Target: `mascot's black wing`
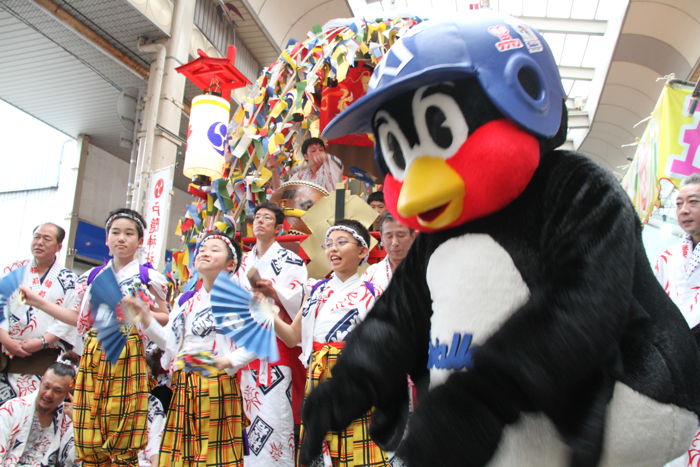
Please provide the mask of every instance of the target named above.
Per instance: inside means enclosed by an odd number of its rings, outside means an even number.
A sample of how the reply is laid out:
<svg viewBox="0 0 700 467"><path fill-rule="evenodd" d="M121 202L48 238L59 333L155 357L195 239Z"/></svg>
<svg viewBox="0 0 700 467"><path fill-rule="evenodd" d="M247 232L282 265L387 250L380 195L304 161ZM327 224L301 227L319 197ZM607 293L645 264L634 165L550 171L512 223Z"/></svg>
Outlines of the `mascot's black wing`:
<svg viewBox="0 0 700 467"><path fill-rule="evenodd" d="M307 464L320 453L322 439L328 431L344 429L354 420L367 413L371 407L376 407L372 429L375 440L384 445L395 445L402 435L407 407L408 388L406 375L410 374L414 381L423 381L427 372L427 352L429 340L429 325L431 313L431 301L426 281L426 256L423 237L419 234L407 256L397 270L387 290L377 301L363 322L353 330L333 371L333 378L322 384L307 397L304 404L303 413L305 436L301 454L302 464Z"/></svg>

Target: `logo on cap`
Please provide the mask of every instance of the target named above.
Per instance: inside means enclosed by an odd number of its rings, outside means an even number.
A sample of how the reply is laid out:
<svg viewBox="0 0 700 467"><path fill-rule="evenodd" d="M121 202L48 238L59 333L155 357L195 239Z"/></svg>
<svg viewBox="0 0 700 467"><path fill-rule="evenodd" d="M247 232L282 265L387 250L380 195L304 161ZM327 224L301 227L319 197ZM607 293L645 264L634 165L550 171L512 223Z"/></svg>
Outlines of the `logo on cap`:
<svg viewBox="0 0 700 467"><path fill-rule="evenodd" d="M414 57L413 53L405 46L404 41L397 41L389 50L386 57L380 62L371 77L368 86L369 89L374 89L379 83L385 75L396 77L403 69Z"/></svg>
<svg viewBox="0 0 700 467"><path fill-rule="evenodd" d="M495 25L493 26L489 26L487 30L491 34L499 38L501 40L495 44L495 45L499 52L504 52L510 50L521 48L524 46L521 40L517 38L513 38L510 33L510 30L506 26L502 25Z"/></svg>

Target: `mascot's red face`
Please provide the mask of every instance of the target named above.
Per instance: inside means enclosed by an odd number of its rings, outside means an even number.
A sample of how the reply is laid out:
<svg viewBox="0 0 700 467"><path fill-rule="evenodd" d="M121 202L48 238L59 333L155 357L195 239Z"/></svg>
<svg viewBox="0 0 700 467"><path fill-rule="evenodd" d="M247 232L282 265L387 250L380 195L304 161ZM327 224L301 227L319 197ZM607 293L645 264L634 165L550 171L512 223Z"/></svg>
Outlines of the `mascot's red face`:
<svg viewBox="0 0 700 467"><path fill-rule="evenodd" d="M374 127L381 155L388 171L384 184L385 201L388 209L401 222L420 231L430 232L449 228L498 211L518 197L529 183L540 161L540 150L537 138L503 117L481 124L470 136L468 125L458 103L447 94L426 92L424 88L414 93L411 116L394 116L388 111L380 109L374 117ZM416 144L410 144L402 129L407 127L406 118L412 118L411 127L415 129Z"/></svg>

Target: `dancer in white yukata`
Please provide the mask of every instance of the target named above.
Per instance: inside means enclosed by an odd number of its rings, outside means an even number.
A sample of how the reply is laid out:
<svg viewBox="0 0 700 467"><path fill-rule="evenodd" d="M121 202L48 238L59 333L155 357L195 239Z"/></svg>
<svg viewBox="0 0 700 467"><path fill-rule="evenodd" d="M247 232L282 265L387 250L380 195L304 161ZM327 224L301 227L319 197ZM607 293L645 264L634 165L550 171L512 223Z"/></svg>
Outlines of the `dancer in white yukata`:
<svg viewBox="0 0 700 467"><path fill-rule="evenodd" d="M51 365L43 375L39 389L28 395L12 399L0 407L0 464L4 467L52 467L73 465L75 458L73 442L73 432L71 419L64 411L64 402L69 395L70 387L76 372L71 366L57 361Z"/></svg>
<svg viewBox="0 0 700 467"><path fill-rule="evenodd" d="M280 360L274 364L264 361L256 360L244 368L241 374L241 388L245 413L251 424L247 429L250 452L245 458L245 465L259 467L275 466L293 467L295 463L295 425L300 425L300 410L303 397L306 372L299 359L300 350L298 346L288 347L278 339ZM304 294L304 285L308 276L304 260L275 241L275 237L282 229L285 215L277 205L265 202L254 209L253 231L256 241L254 248L244 255L235 279L244 288L260 293L273 300L280 308L279 318L290 324L301 307ZM259 277L249 279L248 274L252 271L257 271Z"/></svg>
<svg viewBox="0 0 700 467"><path fill-rule="evenodd" d="M370 283L362 280L358 273L358 268L368 255L369 235L366 228L356 220L340 220L327 230L324 245L326 256L333 271L331 278L317 282L312 288L302 309L290 326L279 318L275 319L275 332L288 345L302 344L302 362L309 368L306 387L306 396L322 382L332 377L332 371L349 335L366 316L382 290ZM369 438L369 424L370 416L369 412L357 419L346 429L328 434L324 440L323 455L314 465L333 466L389 466L388 456ZM301 435L303 444L304 431L302 426Z"/></svg>
<svg viewBox="0 0 700 467"><path fill-rule="evenodd" d="M240 247L223 234L211 232L203 237L195 253L195 266L203 284L199 290L187 292L180 295L165 327L160 325L144 305L135 298L124 299L141 317L146 333L164 352L161 362L171 372L173 393L162 438L158 465L163 466L243 466L243 419L242 406L236 372L255 358L255 354L235 345L230 339L217 331L211 305L210 296L214 281L223 270L233 274L240 263ZM188 358L203 355L214 360L216 366L210 365L207 373L190 371L179 363Z"/></svg>
<svg viewBox="0 0 700 467"><path fill-rule="evenodd" d="M700 174L695 173L684 179L676 200L676 206L678 222L685 233L682 241L666 250L658 259L654 268L654 273L664 289L680 310L694 334L696 341L700 344L700 308L698 304L700 297L700 242ZM700 429L692 442L687 454L666 465L669 467L700 467Z"/></svg>
<svg viewBox="0 0 700 467"><path fill-rule="evenodd" d="M30 306L17 300L12 300L10 308L11 316L0 325L0 342L3 346L3 351L14 357L4 371L0 375L0 404L14 397L28 395L38 389L41 375L62 350L67 350L74 345L77 337L75 328L57 320L39 308ZM65 268L57 258L65 235L64 229L54 223L45 223L35 228L31 244L32 259L28 261L18 261L13 266L27 265L22 282L22 289L35 292L51 303L72 308L76 299L75 288L77 277L70 269ZM3 273L8 272L12 268L7 268Z"/></svg>

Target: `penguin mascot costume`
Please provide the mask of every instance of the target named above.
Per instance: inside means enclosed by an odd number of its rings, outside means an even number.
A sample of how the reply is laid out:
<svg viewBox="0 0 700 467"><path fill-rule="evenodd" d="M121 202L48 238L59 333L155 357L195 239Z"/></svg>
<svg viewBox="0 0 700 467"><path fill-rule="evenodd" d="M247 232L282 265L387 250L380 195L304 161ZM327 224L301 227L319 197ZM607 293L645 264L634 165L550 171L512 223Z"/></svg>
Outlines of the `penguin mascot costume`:
<svg viewBox="0 0 700 467"><path fill-rule="evenodd" d="M412 467L449 466L661 466L686 452L697 429L700 410L700 370L698 350L684 319L656 281L642 245L640 223L630 201L612 175L579 153L553 150L564 142L567 128L565 97L554 58L542 35L521 21L491 12L477 12L452 21L427 21L412 29L393 45L374 71L366 94L334 119L324 131L328 138L351 133L374 132L378 165L385 171L385 200L394 217L421 232L384 293L364 320L351 334L331 377L307 397L303 411L305 433L300 460L305 465L317 460L325 433L344 427L372 408L371 436L383 449L395 450L400 463ZM406 427L407 374L419 387L419 402Z"/></svg>

